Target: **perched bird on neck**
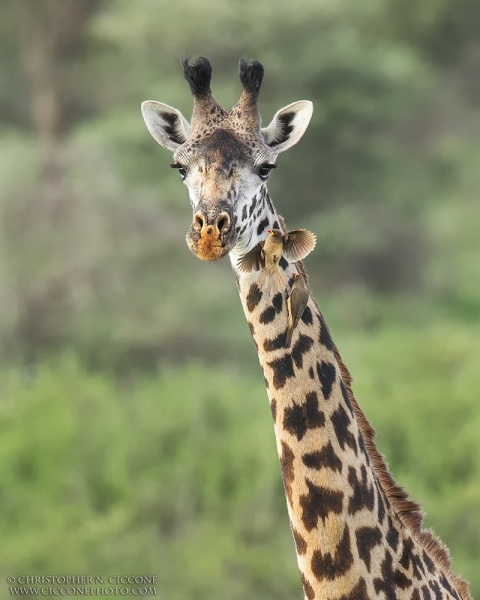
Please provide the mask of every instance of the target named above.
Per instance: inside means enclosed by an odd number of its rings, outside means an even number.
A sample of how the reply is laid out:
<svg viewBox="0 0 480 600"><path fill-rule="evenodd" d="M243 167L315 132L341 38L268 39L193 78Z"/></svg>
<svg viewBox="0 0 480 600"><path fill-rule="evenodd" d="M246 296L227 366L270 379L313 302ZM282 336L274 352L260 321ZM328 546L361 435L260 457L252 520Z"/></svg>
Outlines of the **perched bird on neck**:
<svg viewBox="0 0 480 600"><path fill-rule="evenodd" d="M269 236L264 241L257 244L254 248L239 259L238 264L239 269L245 272L260 271L258 284L265 293L272 295L283 289L286 283L284 274L279 265L282 256L289 262L295 262L303 259L314 249L316 242L316 235L304 229L300 229L285 233L278 229L268 229Z"/></svg>
<svg viewBox="0 0 480 600"><path fill-rule="evenodd" d="M295 273L293 275L295 279L291 292L287 300L288 320L288 325L285 346L286 348L290 347L293 333L294 330L302 316L308 302L310 294L309 290L302 275Z"/></svg>

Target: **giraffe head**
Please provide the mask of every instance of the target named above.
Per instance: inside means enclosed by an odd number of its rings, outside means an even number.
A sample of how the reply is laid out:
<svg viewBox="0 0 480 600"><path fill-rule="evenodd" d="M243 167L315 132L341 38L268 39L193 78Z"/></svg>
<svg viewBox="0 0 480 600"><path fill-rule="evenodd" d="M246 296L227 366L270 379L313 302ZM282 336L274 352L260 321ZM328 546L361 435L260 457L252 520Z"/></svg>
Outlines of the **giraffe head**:
<svg viewBox="0 0 480 600"><path fill-rule="evenodd" d="M268 127L262 128L257 102L263 75L263 66L257 61L239 60L239 75L243 87L239 101L230 111L224 110L213 98L210 87L212 70L208 59L202 58L183 61L184 72L194 97L194 109L190 124L177 109L156 101L142 102L142 113L148 129L158 143L175 154L173 167L178 169L182 180L187 186L193 211L193 222L187 234L187 245L196 256L207 261L217 260L236 248L246 249L258 241L252 238L253 215L247 215L246 207L264 188L278 154L293 146L303 136L314 110L310 101L295 102L278 111Z"/></svg>

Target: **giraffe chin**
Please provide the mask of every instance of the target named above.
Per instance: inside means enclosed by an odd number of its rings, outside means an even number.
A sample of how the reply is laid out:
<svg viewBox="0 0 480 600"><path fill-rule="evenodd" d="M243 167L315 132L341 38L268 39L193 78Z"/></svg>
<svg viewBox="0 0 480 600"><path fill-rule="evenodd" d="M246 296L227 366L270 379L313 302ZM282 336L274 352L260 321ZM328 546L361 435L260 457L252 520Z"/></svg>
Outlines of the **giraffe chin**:
<svg viewBox="0 0 480 600"><path fill-rule="evenodd" d="M220 236L210 235L204 234L196 239L189 234L186 237L187 244L192 253L200 259L204 261L215 261L220 259L227 255L233 247L235 243L230 243L226 244L220 240Z"/></svg>

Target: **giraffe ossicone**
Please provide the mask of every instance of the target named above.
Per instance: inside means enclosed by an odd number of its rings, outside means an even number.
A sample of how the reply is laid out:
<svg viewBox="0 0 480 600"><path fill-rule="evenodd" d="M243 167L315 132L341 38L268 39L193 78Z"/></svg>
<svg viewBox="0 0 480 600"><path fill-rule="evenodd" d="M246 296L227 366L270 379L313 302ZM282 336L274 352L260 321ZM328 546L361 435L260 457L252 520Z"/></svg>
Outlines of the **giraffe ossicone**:
<svg viewBox="0 0 480 600"><path fill-rule="evenodd" d="M239 102L228 112L213 99L210 87L212 68L206 58L183 61L184 72L195 100L191 124L176 108L150 100L141 105L147 127L156 141L174 154L174 165L188 189L194 219L187 234L187 245L201 260L217 260L229 253L242 304L262 367L273 417L277 447L304 596L308 600L471 600L467 583L452 572L448 550L430 531L422 530L422 511L394 481L374 442L374 432L353 396L350 374L344 365L318 307L308 292L289 298L298 272L307 281L302 263L279 259L286 284L274 293L265 293L258 284L261 263L252 258L251 268L243 269L241 259L265 240L268 229L288 233L268 194L266 183L278 155L300 141L312 116L312 103L304 100L293 103L277 112L268 126L263 129L257 104L264 69L258 61L240 60L239 71L242 88ZM298 315L292 328L292 303Z"/></svg>

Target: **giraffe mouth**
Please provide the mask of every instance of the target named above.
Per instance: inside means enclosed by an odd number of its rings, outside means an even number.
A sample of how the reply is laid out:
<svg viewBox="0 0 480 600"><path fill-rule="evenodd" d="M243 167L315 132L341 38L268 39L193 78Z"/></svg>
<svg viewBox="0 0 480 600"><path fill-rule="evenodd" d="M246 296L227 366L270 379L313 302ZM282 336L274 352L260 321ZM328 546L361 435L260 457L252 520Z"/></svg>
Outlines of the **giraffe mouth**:
<svg viewBox="0 0 480 600"><path fill-rule="evenodd" d="M237 237L233 220L229 213L225 209L222 212L210 214L205 210L196 210L192 224L187 234L186 239L189 249L200 259L206 261L214 261L222 258L231 251L235 244Z"/></svg>

